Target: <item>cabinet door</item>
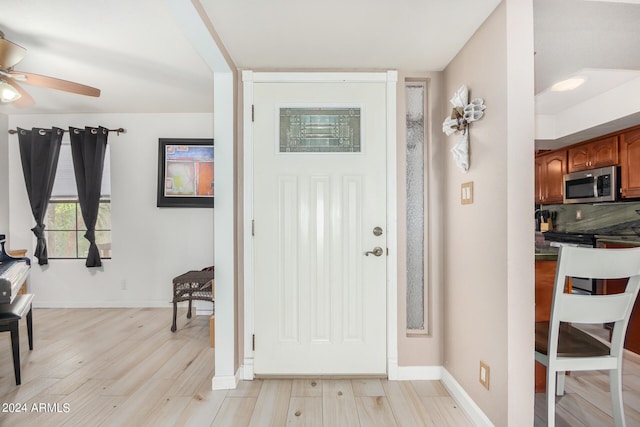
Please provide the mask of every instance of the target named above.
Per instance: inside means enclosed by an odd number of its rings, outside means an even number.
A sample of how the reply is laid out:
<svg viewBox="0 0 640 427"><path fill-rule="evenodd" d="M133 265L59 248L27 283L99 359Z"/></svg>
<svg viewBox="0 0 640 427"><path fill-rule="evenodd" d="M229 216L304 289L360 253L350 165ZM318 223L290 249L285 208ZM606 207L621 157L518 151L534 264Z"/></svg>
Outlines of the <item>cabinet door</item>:
<svg viewBox="0 0 640 427"><path fill-rule="evenodd" d="M572 172L614 165L618 165L618 137L614 136L601 139L574 147L569 148L568 153L568 172Z"/></svg>
<svg viewBox="0 0 640 427"><path fill-rule="evenodd" d="M562 203L564 191L563 177L566 173L567 153L566 149L561 151L550 153L543 157L544 160L545 178L542 184L543 188L544 204Z"/></svg>
<svg viewBox="0 0 640 427"><path fill-rule="evenodd" d="M568 150L568 171L572 172L589 169L589 149L588 145L580 145L582 146L573 147Z"/></svg>
<svg viewBox="0 0 640 427"><path fill-rule="evenodd" d="M618 136L610 137L595 141L589 145L589 164L590 168L596 168L608 166L617 165L619 160L618 153Z"/></svg>
<svg viewBox="0 0 640 427"><path fill-rule="evenodd" d="M622 198L629 198L640 197L640 128L623 134L622 133L620 141L621 184L622 194Z"/></svg>
<svg viewBox="0 0 640 427"><path fill-rule="evenodd" d="M534 168L535 174L534 183L535 199L535 203L539 204L543 203L543 194L542 183L544 172L543 162L542 158L537 157L535 160L535 164Z"/></svg>

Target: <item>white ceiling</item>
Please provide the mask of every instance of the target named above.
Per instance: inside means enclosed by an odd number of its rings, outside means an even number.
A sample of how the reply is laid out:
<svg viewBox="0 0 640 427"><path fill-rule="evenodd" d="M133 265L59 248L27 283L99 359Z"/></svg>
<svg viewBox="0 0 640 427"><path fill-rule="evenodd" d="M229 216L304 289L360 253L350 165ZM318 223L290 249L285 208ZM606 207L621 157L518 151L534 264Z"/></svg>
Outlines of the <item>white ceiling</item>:
<svg viewBox="0 0 640 427"><path fill-rule="evenodd" d="M211 71L188 41L162 0L58 0L52 1L30 0L0 0L0 31L5 32L5 38L27 49L27 55L14 69L73 81L101 89L101 97L93 98L33 86L23 85L36 102L36 106L21 109L11 105L0 105L0 113L9 114L54 113L99 113L211 112L213 107L212 95L213 84Z"/></svg>
<svg viewBox="0 0 640 427"><path fill-rule="evenodd" d="M535 73L536 101L536 113L553 117L566 117L571 109L585 108L591 102L597 116L597 109L603 107L595 101L605 94L616 93L615 89L634 81L640 81L640 52L637 48L640 44L640 0L534 0ZM638 123L638 109L632 109L615 118L609 117L606 122L599 123L597 119L578 132L556 134L552 140L536 140L536 148L554 148L609 133ZM586 77L586 83L574 91L564 92L554 92L549 89L554 83L575 76Z"/></svg>
<svg viewBox="0 0 640 427"><path fill-rule="evenodd" d="M0 114L65 113L98 113L212 112L212 72L187 39L165 3L191 0L55 0L1 0L0 29L7 39L25 47L29 53L16 69L65 79L100 88L102 93L99 99L24 85L36 102L36 107L20 109L12 105L0 105ZM256 69L363 69L443 70L500 0L327 0L310 4L296 0L199 0L237 67ZM536 92L539 96L537 109L540 114L553 115L586 101L635 77L640 69L640 8L639 1L534 0ZM547 91L551 84L578 73L588 73L587 83L576 92L560 94Z"/></svg>

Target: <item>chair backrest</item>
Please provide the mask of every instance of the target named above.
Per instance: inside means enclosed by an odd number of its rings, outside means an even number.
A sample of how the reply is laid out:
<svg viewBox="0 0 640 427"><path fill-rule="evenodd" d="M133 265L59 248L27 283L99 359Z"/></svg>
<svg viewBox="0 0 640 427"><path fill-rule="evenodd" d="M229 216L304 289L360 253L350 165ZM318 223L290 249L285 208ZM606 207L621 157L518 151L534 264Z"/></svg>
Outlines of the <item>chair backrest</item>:
<svg viewBox="0 0 640 427"><path fill-rule="evenodd" d="M554 328L561 322L588 323L592 324L614 322L614 326L612 338L612 348L624 339L628 322L640 287L640 248L618 249L587 248L564 246L560 249L556 273L550 323L550 328ZM609 295L589 295L564 293L566 278L576 277L594 279L629 279L624 293Z"/></svg>

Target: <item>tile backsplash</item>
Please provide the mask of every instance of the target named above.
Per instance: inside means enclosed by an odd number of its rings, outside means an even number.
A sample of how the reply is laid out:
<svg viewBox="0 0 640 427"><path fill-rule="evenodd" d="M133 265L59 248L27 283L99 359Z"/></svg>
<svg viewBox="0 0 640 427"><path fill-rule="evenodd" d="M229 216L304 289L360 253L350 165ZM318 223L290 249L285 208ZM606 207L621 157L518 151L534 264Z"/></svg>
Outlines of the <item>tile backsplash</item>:
<svg viewBox="0 0 640 427"><path fill-rule="evenodd" d="M633 236L640 237L640 202L622 202L620 203L578 204L542 205L541 209L556 213L555 223L553 225L553 230L564 232L584 232L607 235Z"/></svg>

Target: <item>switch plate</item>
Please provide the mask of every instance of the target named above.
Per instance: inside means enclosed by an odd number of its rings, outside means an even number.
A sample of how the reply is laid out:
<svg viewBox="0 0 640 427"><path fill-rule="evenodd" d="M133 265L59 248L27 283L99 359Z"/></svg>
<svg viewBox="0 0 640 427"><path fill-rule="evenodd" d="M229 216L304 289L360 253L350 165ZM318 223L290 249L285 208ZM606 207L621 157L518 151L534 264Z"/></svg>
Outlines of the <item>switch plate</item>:
<svg viewBox="0 0 640 427"><path fill-rule="evenodd" d="M465 205L466 204L472 204L473 202L473 183L472 181L470 182L462 183L461 186L461 204Z"/></svg>
<svg viewBox="0 0 640 427"><path fill-rule="evenodd" d="M490 369L489 365L486 362L480 361L480 365L479 380L482 385L487 389L489 389Z"/></svg>

